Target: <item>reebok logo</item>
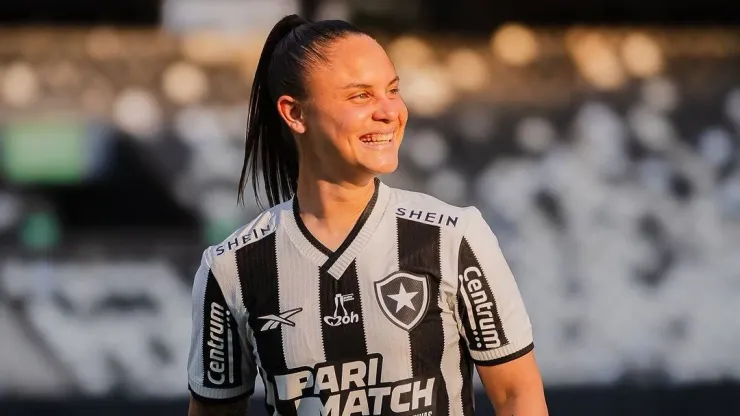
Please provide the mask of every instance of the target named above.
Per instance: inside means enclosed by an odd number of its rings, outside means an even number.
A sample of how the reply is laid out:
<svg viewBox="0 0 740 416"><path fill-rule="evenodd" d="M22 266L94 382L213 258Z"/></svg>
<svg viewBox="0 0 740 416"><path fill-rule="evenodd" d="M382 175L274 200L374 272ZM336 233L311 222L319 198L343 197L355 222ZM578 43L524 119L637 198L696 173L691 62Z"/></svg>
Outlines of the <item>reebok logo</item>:
<svg viewBox="0 0 740 416"><path fill-rule="evenodd" d="M259 317L256 319L264 320L268 321L261 327L260 331L267 331L278 327L279 325L284 324L292 327L296 324L288 319L294 315L302 311L302 308L295 308L278 314L277 316L273 314Z"/></svg>

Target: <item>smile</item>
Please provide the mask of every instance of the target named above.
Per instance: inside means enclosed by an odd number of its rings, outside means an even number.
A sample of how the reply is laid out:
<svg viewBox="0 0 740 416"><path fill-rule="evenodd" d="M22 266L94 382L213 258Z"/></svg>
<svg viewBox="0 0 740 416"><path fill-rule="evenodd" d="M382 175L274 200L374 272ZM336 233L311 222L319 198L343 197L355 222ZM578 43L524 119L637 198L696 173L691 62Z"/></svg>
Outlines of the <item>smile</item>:
<svg viewBox="0 0 740 416"><path fill-rule="evenodd" d="M367 134L360 137L360 141L366 144L371 145L381 145L390 143L394 140L395 132L391 132L389 133L377 133Z"/></svg>

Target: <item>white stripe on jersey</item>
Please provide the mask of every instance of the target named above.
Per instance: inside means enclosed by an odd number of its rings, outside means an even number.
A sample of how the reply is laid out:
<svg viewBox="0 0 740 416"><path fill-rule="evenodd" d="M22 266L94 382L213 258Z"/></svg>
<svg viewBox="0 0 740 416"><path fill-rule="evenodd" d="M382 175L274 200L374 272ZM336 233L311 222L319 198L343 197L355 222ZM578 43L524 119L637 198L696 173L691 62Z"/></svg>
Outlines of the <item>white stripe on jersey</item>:
<svg viewBox="0 0 740 416"><path fill-rule="evenodd" d="M376 352L382 355L388 362L383 362L382 382L390 382L412 377L411 366L411 348L408 331L394 325L387 325L388 321L376 299L375 284L379 276L385 277L398 270L398 260L397 239L388 236L395 236L396 230L395 221L383 221L378 227L370 243L372 247L376 248L373 255L367 256L361 256L357 259L360 290L362 298L363 314L368 332L366 336L368 351Z"/></svg>
<svg viewBox="0 0 740 416"><path fill-rule="evenodd" d="M281 312L299 307L303 309L290 319L295 323L295 327L282 331L286 365L290 368L302 367L325 361L323 346L321 336L321 317L318 307L319 269L308 260L302 256L286 235L284 238L277 238L276 243L276 249L284 261L278 261L278 281L280 306ZM278 237L284 234L284 230L278 230Z"/></svg>

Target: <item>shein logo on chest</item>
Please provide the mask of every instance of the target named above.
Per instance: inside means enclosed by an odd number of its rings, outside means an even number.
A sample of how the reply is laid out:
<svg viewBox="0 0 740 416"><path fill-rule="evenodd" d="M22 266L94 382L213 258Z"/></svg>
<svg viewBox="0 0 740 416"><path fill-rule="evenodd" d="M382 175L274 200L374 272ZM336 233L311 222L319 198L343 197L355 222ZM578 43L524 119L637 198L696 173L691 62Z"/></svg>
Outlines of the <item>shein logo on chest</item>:
<svg viewBox="0 0 740 416"><path fill-rule="evenodd" d="M410 209L403 207L397 207L394 214L398 217L411 220L418 222L448 227L456 227L458 223L459 217L447 215L442 213Z"/></svg>

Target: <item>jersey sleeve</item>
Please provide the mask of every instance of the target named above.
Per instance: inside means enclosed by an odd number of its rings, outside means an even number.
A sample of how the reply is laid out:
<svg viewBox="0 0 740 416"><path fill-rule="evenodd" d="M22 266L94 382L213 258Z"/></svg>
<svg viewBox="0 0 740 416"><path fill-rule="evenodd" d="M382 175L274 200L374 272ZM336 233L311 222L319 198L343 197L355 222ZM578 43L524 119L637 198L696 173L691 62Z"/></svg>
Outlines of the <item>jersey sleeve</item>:
<svg viewBox="0 0 740 416"><path fill-rule="evenodd" d="M229 285L220 283L209 261L208 251L206 251L194 279L192 294L192 316L191 339L188 364L188 387L194 398L203 401L219 401L232 399L253 393L256 374L255 361L250 341L252 335L247 333L248 329L234 304L234 295L227 291L225 296L222 286L229 290Z"/></svg>
<svg viewBox="0 0 740 416"><path fill-rule="evenodd" d="M494 365L501 364L519 357L532 350L534 346L533 341L532 327L516 282L499 246L498 240L478 210L474 209L459 246L458 257L458 268L457 313L459 321L458 327L474 362L480 365Z"/></svg>

